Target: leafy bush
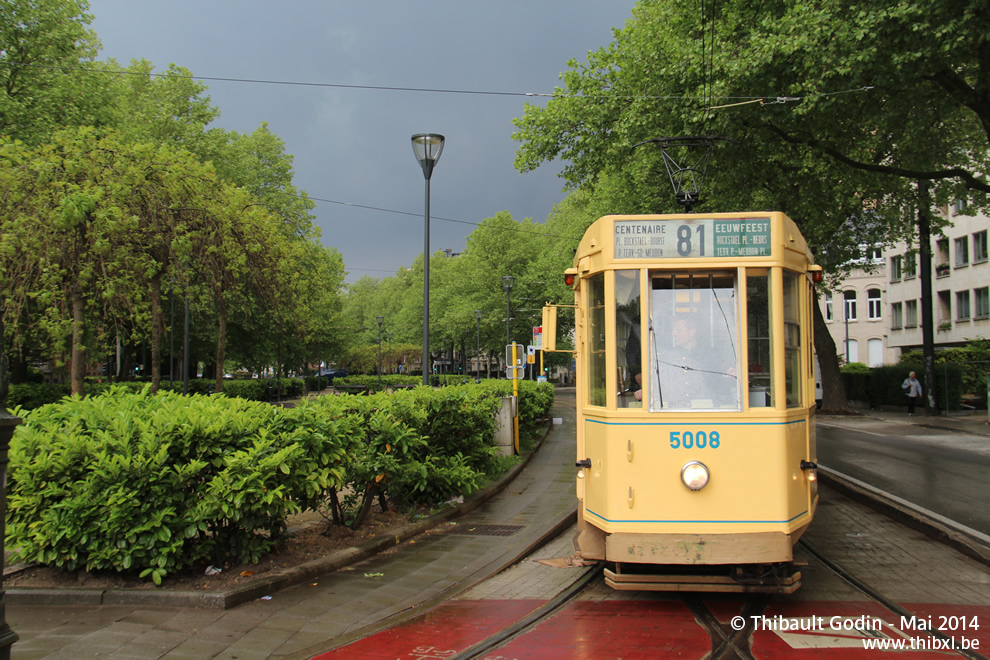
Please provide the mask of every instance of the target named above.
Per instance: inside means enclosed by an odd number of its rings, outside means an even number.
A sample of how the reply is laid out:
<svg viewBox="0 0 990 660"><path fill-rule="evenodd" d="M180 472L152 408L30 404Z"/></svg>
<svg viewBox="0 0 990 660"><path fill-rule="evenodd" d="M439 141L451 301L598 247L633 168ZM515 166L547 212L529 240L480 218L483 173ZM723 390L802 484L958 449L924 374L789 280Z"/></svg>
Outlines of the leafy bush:
<svg viewBox="0 0 990 660"><path fill-rule="evenodd" d="M268 401L268 391L267 380L257 379L244 379L242 380L231 380L223 382L223 392L226 396L254 401Z"/></svg>
<svg viewBox="0 0 990 660"><path fill-rule="evenodd" d="M163 391L155 395L115 388L101 396L69 399L31 411L16 410L25 420L15 433L10 450L7 541L26 560L67 568L132 570L159 583L165 575L206 560L219 564L255 561L274 546L285 527L285 517L305 504L315 502L327 489L340 485L347 454L333 420L321 420L304 413L228 397L183 396Z"/></svg>
<svg viewBox="0 0 990 660"><path fill-rule="evenodd" d="M902 406L906 405L906 399L901 386L911 371L915 371L918 379L923 383L925 382L923 365L909 362L902 362L897 365L872 368L869 384L870 397L872 405L893 405ZM963 370L960 365L951 363L936 363L935 368L935 379L937 391L936 405L943 410L958 410L963 392ZM922 406L927 399L926 395L922 400Z"/></svg>
<svg viewBox="0 0 990 660"><path fill-rule="evenodd" d="M255 561L279 542L290 513L329 505L337 522L358 525L374 501L434 506L459 495L469 495L509 466L494 447L494 415L508 382L434 389L425 387L369 396L330 396L303 400L293 409L221 395L190 395L117 386L98 396L66 398L30 411L14 408L25 419L15 432L10 451L7 541L26 560L60 567L132 571L160 583L164 576L207 561L218 566ZM546 416L553 397L552 387L524 383L521 409L525 420ZM263 380L225 381L249 397L268 387Z"/></svg>
<svg viewBox="0 0 990 660"><path fill-rule="evenodd" d="M958 384L960 394L968 394L977 397L978 404L986 408L986 379L990 372L990 339L970 339L966 346L938 350L935 354L936 369L942 363L954 363L959 370L958 377L953 383L952 371L950 371L949 382L950 389L954 389ZM902 355L901 364L909 363L919 365L923 363L923 351L911 351ZM945 397L939 392L938 397L940 406L944 406ZM937 378L940 387L944 387L945 381ZM953 400L950 395L949 400L951 406Z"/></svg>
<svg viewBox="0 0 990 660"><path fill-rule="evenodd" d="M70 384L42 383L23 383L21 384L11 384L4 404L9 408L18 406L24 409L33 409L49 403L55 403L70 394Z"/></svg>
<svg viewBox="0 0 990 660"><path fill-rule="evenodd" d="M846 373L870 373L870 367L864 363L858 362L851 362L843 365L840 369L841 372Z"/></svg>

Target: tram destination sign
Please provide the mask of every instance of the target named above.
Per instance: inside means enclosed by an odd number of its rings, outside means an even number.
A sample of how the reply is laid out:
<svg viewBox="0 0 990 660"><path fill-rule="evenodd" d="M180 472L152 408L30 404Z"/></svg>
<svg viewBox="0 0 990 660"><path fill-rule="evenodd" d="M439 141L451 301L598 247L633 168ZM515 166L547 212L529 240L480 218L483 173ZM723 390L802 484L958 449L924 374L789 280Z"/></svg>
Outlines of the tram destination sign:
<svg viewBox="0 0 990 660"><path fill-rule="evenodd" d="M614 225L614 259L718 258L765 257L771 256L771 223L769 218L747 218L733 219L704 217L696 219L661 220L615 220Z"/></svg>

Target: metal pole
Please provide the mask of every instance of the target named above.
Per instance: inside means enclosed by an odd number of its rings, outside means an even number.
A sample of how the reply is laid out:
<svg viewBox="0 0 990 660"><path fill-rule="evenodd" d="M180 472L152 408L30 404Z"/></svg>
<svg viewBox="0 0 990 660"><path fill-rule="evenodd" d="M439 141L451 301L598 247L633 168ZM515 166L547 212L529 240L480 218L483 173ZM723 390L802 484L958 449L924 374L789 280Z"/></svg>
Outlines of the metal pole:
<svg viewBox="0 0 990 660"><path fill-rule="evenodd" d="M170 376L169 382L171 386L174 381L174 294L174 287L170 287L170 313L171 315L170 322Z"/></svg>
<svg viewBox="0 0 990 660"><path fill-rule="evenodd" d="M18 635L12 630L6 620L5 614L4 593L2 586L2 578L4 562L5 527L7 494L6 494L8 455L9 446L16 427L23 420L10 414L4 405L0 403L0 659L9 660L12 644L19 639ZM0 307L0 401L6 398L8 390L8 379L7 360L4 350L4 328L2 318L4 308Z"/></svg>
<svg viewBox="0 0 990 660"><path fill-rule="evenodd" d="M423 333L423 385L427 387L430 383L428 370L429 352L429 292L430 230L430 179L427 175L425 182L425 212L424 235L424 300Z"/></svg>
<svg viewBox="0 0 990 660"><path fill-rule="evenodd" d="M845 332L845 361L848 365L850 361L849 352L849 303L844 293L843 297Z"/></svg>
<svg viewBox="0 0 990 660"><path fill-rule="evenodd" d="M477 334L477 359L476 365L477 377L477 381L479 384L481 380L480 373L481 368L480 335L480 316L477 320L478 329Z"/></svg>
<svg viewBox="0 0 990 660"><path fill-rule="evenodd" d="M383 316L377 317L378 323L378 390L382 391L382 372L381 349L382 340L381 333L383 318Z"/></svg>
<svg viewBox="0 0 990 660"><path fill-rule="evenodd" d="M507 335L506 343L507 345L511 344L510 321L511 313L511 309L510 296L511 288L507 288L506 291L507 302L506 325L506 329Z"/></svg>
<svg viewBox="0 0 990 660"><path fill-rule="evenodd" d="M189 390L189 345L190 323L190 306L189 302L188 291L185 292L185 298L184 340L183 357L183 394L188 396Z"/></svg>

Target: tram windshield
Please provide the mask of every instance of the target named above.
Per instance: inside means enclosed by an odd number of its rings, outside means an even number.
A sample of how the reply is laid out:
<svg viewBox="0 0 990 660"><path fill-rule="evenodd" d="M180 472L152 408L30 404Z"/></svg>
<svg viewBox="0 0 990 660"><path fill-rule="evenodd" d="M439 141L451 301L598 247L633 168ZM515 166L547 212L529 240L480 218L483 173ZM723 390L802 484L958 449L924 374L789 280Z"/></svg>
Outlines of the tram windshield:
<svg viewBox="0 0 990 660"><path fill-rule="evenodd" d="M651 271L648 350L650 383L649 409L655 412L671 410L740 410L738 310L737 272L727 271L689 272Z"/></svg>

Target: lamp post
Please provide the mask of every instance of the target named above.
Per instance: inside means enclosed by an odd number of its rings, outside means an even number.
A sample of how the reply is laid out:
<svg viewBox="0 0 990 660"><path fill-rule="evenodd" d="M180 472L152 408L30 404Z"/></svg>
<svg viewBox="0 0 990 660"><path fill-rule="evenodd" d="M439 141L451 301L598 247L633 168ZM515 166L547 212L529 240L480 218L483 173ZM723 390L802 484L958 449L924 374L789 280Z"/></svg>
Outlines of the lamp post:
<svg viewBox="0 0 990 660"><path fill-rule="evenodd" d="M480 347L480 325L482 317L482 310L475 310L474 315L477 321L478 328L477 335L477 377L476 382L480 383L481 380L480 375L480 360L481 356Z"/></svg>
<svg viewBox="0 0 990 660"><path fill-rule="evenodd" d="M504 276L502 279L503 288L506 293L507 306L506 321L506 346L511 343L510 323L511 313L511 309L510 294L514 284L515 278L511 276Z"/></svg>
<svg viewBox="0 0 990 660"><path fill-rule="evenodd" d="M21 423L21 418L11 415L4 404L0 403L0 657L5 660L10 658L12 644L18 640L18 636L9 626L5 617L5 605L3 600L2 577L4 561L5 525L6 511L6 473L8 462L8 452L11 440L17 425ZM8 378L7 361L4 349L4 329L2 320L3 308L0 306L0 402L6 398L8 387Z"/></svg>
<svg viewBox="0 0 990 660"><path fill-rule="evenodd" d="M443 135L424 133L411 136L413 151L423 170L425 181L425 211L424 234L424 306L422 364L423 385L429 385L429 375L427 364L429 357L429 270L430 252L429 248L430 228L430 181L433 170L442 152L445 139Z"/></svg>
<svg viewBox="0 0 990 660"><path fill-rule="evenodd" d="M384 316L380 315L377 316L378 328L378 388L380 392L382 388L382 375L381 352L381 344L382 342L381 333Z"/></svg>

